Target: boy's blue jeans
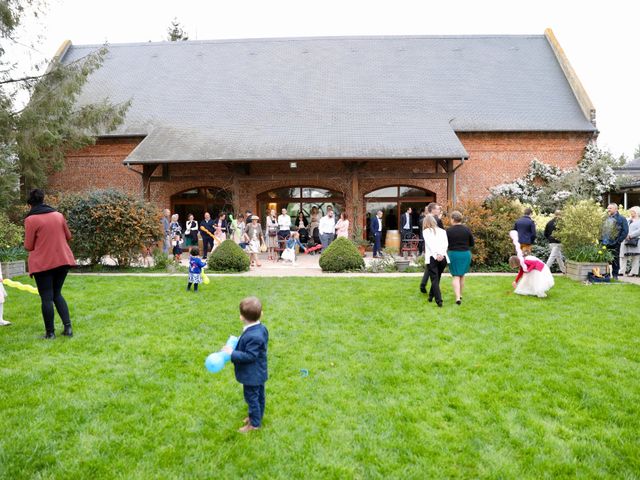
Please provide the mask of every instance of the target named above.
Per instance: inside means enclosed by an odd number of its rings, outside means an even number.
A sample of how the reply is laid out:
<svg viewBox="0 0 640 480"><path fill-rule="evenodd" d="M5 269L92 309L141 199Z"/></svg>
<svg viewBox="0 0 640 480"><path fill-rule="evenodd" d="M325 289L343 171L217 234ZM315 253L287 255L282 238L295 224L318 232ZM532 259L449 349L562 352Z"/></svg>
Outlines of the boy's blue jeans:
<svg viewBox="0 0 640 480"><path fill-rule="evenodd" d="M248 406L248 415L250 420L250 424L254 427L261 427L262 419L264 414L265 404L265 384L260 385L243 385L244 398Z"/></svg>

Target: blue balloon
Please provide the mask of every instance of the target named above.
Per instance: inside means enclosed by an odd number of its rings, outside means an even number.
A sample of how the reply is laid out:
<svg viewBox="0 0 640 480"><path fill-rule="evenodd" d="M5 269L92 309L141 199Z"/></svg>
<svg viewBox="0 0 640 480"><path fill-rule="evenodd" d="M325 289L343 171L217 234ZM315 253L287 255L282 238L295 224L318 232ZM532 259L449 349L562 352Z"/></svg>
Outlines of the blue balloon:
<svg viewBox="0 0 640 480"><path fill-rule="evenodd" d="M206 358L205 362L205 366L210 373L216 373L223 369L225 363L224 354L221 352L216 352L211 354Z"/></svg>

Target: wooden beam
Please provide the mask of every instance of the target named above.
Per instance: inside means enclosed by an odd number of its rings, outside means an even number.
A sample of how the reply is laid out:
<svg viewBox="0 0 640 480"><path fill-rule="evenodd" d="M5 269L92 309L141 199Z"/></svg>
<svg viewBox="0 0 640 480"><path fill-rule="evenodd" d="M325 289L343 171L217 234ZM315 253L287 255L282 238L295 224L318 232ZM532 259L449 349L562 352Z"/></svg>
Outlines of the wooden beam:
<svg viewBox="0 0 640 480"><path fill-rule="evenodd" d="M455 183L454 178L455 174L453 166L453 160L447 160L447 193L448 200L447 203L451 206L455 206L456 202L455 193Z"/></svg>
<svg viewBox="0 0 640 480"><path fill-rule="evenodd" d="M150 201L150 184L153 177L152 176L155 171L160 164L143 164L142 180L143 184L143 195L146 202Z"/></svg>
<svg viewBox="0 0 640 480"><path fill-rule="evenodd" d="M344 179L344 175L335 175L329 176L321 174L305 174L301 175L289 174L273 174L271 175L254 175L245 177L243 176L239 177L239 181L271 181L275 180L290 181L310 181L333 180ZM395 172L391 173L387 172L372 172L368 173L357 173L358 179L385 179L400 180L423 179L449 179L449 173L413 173ZM151 181L198 180L202 180L202 175L171 175L166 179L159 177L151 177Z"/></svg>

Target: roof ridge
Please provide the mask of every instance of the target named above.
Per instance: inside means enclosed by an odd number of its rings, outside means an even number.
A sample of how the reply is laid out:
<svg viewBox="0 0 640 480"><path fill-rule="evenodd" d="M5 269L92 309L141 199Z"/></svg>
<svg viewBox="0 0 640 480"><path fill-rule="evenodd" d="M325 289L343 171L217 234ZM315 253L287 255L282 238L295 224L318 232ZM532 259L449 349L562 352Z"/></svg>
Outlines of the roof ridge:
<svg viewBox="0 0 640 480"><path fill-rule="evenodd" d="M406 40L413 39L417 40L424 39L465 39L498 38L530 38L541 39L545 38L545 34L457 34L455 35L362 35L320 36L298 37L268 37L216 39L199 40L173 41L166 40L162 41L111 43L107 42L108 47L153 46L180 45L219 44L261 42L281 42L319 40L337 41L352 40ZM73 44L71 48L93 48L105 46L103 42L98 44Z"/></svg>

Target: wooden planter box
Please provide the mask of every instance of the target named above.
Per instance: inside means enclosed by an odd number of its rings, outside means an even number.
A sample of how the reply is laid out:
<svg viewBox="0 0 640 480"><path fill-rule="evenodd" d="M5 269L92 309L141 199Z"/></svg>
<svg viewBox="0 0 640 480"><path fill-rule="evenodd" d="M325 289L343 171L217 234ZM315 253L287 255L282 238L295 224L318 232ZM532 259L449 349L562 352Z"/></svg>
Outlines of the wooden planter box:
<svg viewBox="0 0 640 480"><path fill-rule="evenodd" d="M15 276L25 275L26 271L25 262L24 260L17 260L19 261L3 262L1 264L2 274L3 278L9 279Z"/></svg>
<svg viewBox="0 0 640 480"><path fill-rule="evenodd" d="M592 271L592 269L596 267L599 268L601 273L603 274L607 272L608 264L599 262L594 263L582 262L577 262L569 260L565 260L566 270L566 276L574 280L583 281L587 280L588 273Z"/></svg>

